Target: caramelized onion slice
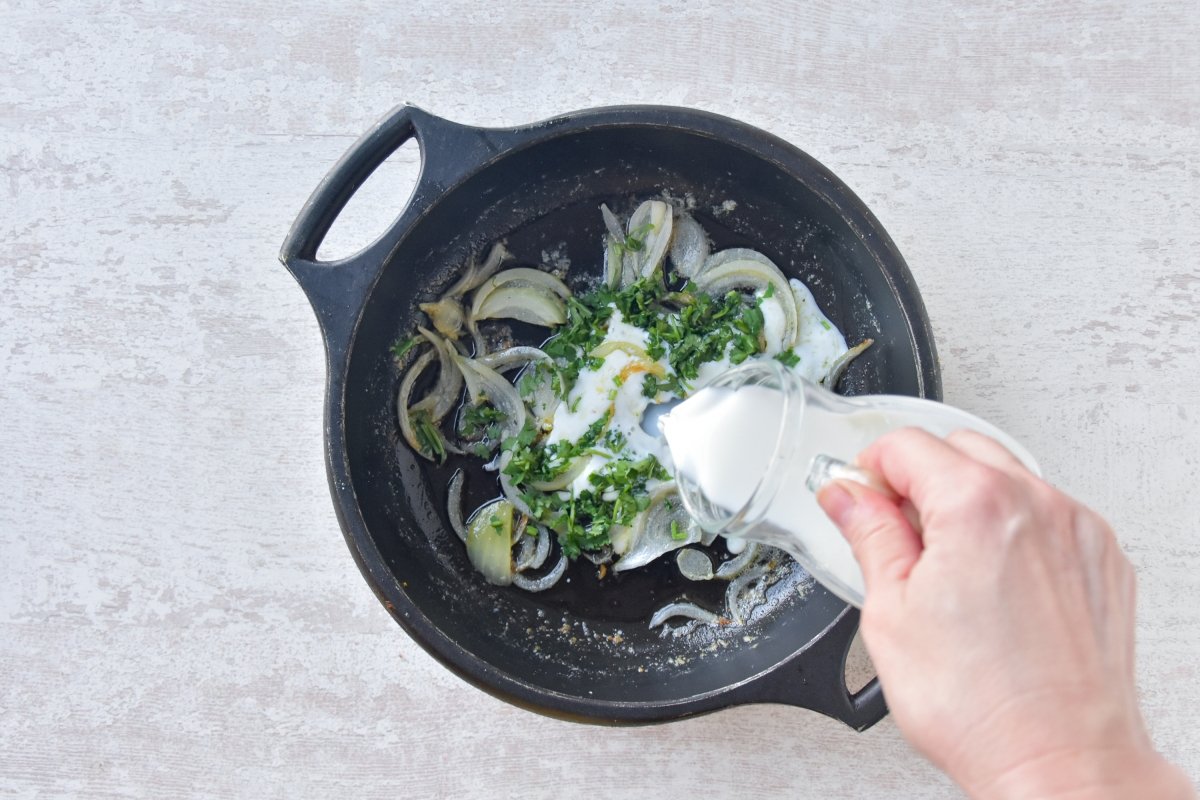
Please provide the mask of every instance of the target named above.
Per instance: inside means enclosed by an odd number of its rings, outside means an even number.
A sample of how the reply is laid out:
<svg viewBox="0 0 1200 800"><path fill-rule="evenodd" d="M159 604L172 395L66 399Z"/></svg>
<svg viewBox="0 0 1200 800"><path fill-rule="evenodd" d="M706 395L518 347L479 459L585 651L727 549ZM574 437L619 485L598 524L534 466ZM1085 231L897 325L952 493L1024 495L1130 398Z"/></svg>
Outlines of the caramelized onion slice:
<svg viewBox="0 0 1200 800"><path fill-rule="evenodd" d="M675 272L682 277L694 279L701 273L710 254L711 250L707 235L703 227L690 214L682 213L674 222L674 231L669 256Z"/></svg>
<svg viewBox="0 0 1200 800"><path fill-rule="evenodd" d="M419 327L418 331L433 347L439 363L439 376L436 384L429 394L410 408L410 414L419 411L426 411L435 423L439 422L457 405L463 384L462 373L454 359L455 350L446 340L424 328Z"/></svg>
<svg viewBox="0 0 1200 800"><path fill-rule="evenodd" d="M468 524L466 547L469 560L488 582L498 585L510 585L515 573L512 555L512 543L514 510L512 504L504 500L496 500L483 506L475 512Z"/></svg>
<svg viewBox="0 0 1200 800"><path fill-rule="evenodd" d="M477 311L473 310L473 319L477 321L488 319L514 319L524 322L545 327L556 327L566 322L566 307L562 300L550 292L530 287L501 287L491 292L485 300L479 304Z"/></svg>
<svg viewBox="0 0 1200 800"><path fill-rule="evenodd" d="M524 427L527 417L525 406L515 387L499 373L486 365L479 359L466 358L455 352L451 356L463 375L472 404L489 403L503 415L502 431L505 438L517 435Z"/></svg>
<svg viewBox="0 0 1200 800"><path fill-rule="evenodd" d="M477 265L473 260L459 279L442 297L446 298L454 298L465 294L475 288L494 275L511 255L503 242L497 242L492 247L483 265Z"/></svg>
<svg viewBox="0 0 1200 800"><path fill-rule="evenodd" d="M821 384L831 391L836 389L837 385L846 369L852 361L864 352L874 343L874 339L866 339L846 352L832 363L827 373L821 380Z"/></svg>
<svg viewBox="0 0 1200 800"><path fill-rule="evenodd" d="M438 355L433 349L420 355L402 378L397 394L397 417L402 436L412 449L422 457L428 460L439 460L437 453L428 451L417 435L410 407L412 393L417 379L433 362Z"/></svg>
<svg viewBox="0 0 1200 800"><path fill-rule="evenodd" d="M673 225L673 216L671 206L662 200L649 200L641 204L631 216L628 225L628 234L640 243L640 248L636 249L625 247L625 258L632 258L636 275L640 278L650 277L661 265L671 240Z"/></svg>
<svg viewBox="0 0 1200 800"><path fill-rule="evenodd" d="M666 553L700 541L701 530L688 515L677 495L677 489L674 483L665 483L652 493L648 507L635 520L631 546L614 566L614 571L623 571L643 566Z"/></svg>

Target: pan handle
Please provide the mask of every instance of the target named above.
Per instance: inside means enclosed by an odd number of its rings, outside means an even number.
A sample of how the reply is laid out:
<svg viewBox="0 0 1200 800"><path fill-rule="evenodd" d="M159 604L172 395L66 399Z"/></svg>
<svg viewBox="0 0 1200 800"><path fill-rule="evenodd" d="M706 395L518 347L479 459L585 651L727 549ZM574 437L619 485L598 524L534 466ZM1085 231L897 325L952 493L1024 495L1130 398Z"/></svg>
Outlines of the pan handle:
<svg viewBox="0 0 1200 800"><path fill-rule="evenodd" d="M320 321L328 346L348 343L360 310L385 260L415 220L449 187L497 153L503 145L501 132L459 125L405 103L393 109L357 140L325 176L304 205L285 238L278 258L302 286ZM406 206L379 237L353 256L334 261L318 261L316 253L329 230L352 196L393 152L415 137L422 157L416 185Z"/></svg>
<svg viewBox="0 0 1200 800"><path fill-rule="evenodd" d="M873 678L858 692L851 694L845 683L845 665L851 643L858 628L860 612L848 606L821 636L802 652L748 687L750 693L747 702L775 702L807 708L837 719L859 731L867 729L887 715L887 708L879 678Z"/></svg>

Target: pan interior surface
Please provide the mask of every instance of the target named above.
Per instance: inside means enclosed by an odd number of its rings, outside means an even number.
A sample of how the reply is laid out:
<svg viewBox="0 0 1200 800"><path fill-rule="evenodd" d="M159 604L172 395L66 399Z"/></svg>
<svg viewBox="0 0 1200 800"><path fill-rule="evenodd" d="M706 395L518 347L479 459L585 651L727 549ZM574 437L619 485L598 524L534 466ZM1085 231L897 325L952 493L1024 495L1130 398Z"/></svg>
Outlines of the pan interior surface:
<svg viewBox="0 0 1200 800"><path fill-rule="evenodd" d="M409 602L424 621L486 667L462 665L469 671L494 670L535 690L604 703L672 703L720 691L773 668L819 635L846 607L793 564L770 592L768 604L745 626L699 627L686 636L646 627L652 612L671 600L686 599L720 610L726 582L693 583L678 575L672 553L644 569L598 578L596 567L579 558L557 586L539 595L488 585L468 563L464 548L446 522L446 485L457 463L433 466L415 456L397 435L395 392L399 376L387 349L410 332L418 318L415 304L437 298L472 256L481 257L491 243L504 238L518 265L569 260L568 282L576 289L602 275L602 201L624 216L640 201L665 193L686 200L718 249L749 246L766 254L788 275L804 281L849 343L872 337L877 343L849 370L840 387L846 393L884 392L919 395L922 387L913 330L881 257L883 247L875 235L858 230L837 205L845 203L820 167L798 173L737 145L683 129L639 124L562 132L500 156L440 197L389 257L363 311L350 356L343 409L349 474L370 542L355 542L361 553L373 547L395 581L377 588L387 598ZM494 477L476 469L467 473L466 512L499 493Z"/></svg>

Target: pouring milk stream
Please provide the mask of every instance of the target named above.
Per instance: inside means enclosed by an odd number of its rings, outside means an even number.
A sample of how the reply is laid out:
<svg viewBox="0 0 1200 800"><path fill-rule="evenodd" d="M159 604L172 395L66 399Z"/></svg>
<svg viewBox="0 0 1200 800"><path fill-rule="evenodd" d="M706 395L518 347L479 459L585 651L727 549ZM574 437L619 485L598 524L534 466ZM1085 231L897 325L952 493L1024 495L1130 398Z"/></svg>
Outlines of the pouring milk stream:
<svg viewBox="0 0 1200 800"><path fill-rule="evenodd" d="M872 484L880 479L849 465L858 453L883 434L902 427L916 426L941 437L965 427L995 438L1035 473L1039 467L1026 449L996 427L964 411L933 401L903 396L881 395L841 397L798 376L775 361L758 361L727 372L661 417L658 423L669 447L682 499L692 517L704 529L783 548L828 589L847 602L861 608L864 595L863 577L847 542L818 505L809 480L824 474Z"/></svg>

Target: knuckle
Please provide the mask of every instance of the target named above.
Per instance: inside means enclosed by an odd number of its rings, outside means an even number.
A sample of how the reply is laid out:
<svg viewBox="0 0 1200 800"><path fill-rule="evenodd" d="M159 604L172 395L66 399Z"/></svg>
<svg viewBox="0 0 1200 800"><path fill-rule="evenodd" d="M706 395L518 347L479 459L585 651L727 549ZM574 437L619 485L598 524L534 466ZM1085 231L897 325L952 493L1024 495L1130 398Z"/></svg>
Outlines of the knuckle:
<svg viewBox="0 0 1200 800"><path fill-rule="evenodd" d="M968 444L974 441L979 441L983 436L969 429L957 429L949 434L945 440L950 444L956 446L963 444Z"/></svg>
<svg viewBox="0 0 1200 800"><path fill-rule="evenodd" d="M912 450L914 446L923 443L932 436L924 430L914 427L903 427L884 434L868 447L868 450L883 458L901 455Z"/></svg>
<svg viewBox="0 0 1200 800"><path fill-rule="evenodd" d="M991 515L1006 515L1015 507L1016 493L1012 479L995 469L976 463L965 466L958 477L961 488L958 494L958 499L963 506L976 512Z"/></svg>

